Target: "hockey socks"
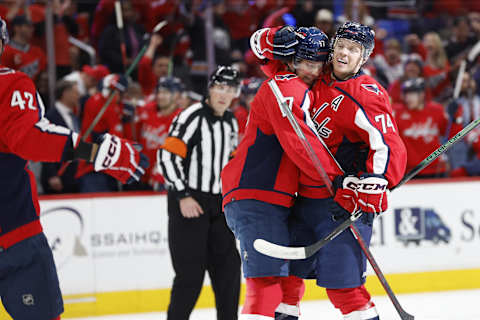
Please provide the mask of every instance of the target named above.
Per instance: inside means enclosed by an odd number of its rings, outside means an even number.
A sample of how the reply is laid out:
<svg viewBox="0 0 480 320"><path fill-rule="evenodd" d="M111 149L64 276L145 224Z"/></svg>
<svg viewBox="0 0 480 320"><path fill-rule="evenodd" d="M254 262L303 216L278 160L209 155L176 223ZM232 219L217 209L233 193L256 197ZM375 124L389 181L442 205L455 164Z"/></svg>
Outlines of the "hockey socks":
<svg viewBox="0 0 480 320"><path fill-rule="evenodd" d="M275 311L275 320L297 320L300 314L299 303L303 296L305 291L305 286L302 278L294 276L289 276L281 279L281 285L283 296L282 301L279 305Z"/></svg>
<svg viewBox="0 0 480 320"><path fill-rule="evenodd" d="M335 289L327 289L327 294L330 300L335 307L340 310L343 315L345 320L380 320L374 304L371 300L370 295L363 285L355 288Z"/></svg>
<svg viewBox="0 0 480 320"><path fill-rule="evenodd" d="M274 319L275 314L275 310L282 300L281 277L261 277L257 278L246 278L246 298L239 320L265 320Z"/></svg>

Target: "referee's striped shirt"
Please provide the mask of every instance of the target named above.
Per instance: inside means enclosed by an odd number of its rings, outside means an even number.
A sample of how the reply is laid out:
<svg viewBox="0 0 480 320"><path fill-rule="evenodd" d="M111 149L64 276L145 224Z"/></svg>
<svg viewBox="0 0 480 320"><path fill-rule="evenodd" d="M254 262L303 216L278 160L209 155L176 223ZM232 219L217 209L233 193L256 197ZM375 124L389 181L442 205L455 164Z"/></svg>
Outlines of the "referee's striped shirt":
<svg viewBox="0 0 480 320"><path fill-rule="evenodd" d="M222 117L214 115L212 108L203 102L200 102L192 105L177 115L170 126L169 133L164 144L157 154L157 166L166 180L168 189L183 193L188 189L214 194L221 194L221 171L228 161L232 153L237 148L238 134L238 124L232 112L227 110Z"/></svg>

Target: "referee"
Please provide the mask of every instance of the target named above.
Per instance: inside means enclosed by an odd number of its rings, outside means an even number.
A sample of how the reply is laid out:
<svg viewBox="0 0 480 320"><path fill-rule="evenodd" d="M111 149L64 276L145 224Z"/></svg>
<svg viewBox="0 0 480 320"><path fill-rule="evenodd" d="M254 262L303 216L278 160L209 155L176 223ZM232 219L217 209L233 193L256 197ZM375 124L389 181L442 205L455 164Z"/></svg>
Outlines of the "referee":
<svg viewBox="0 0 480 320"><path fill-rule="evenodd" d="M159 169L164 176L168 187L168 213L169 217L168 232L170 254L175 273L167 316L168 320L188 320L197 300L202 287L206 269L209 274L215 296L218 320L237 320L240 284L240 261L234 237L227 225L222 210L222 203L220 173L228 161L237 144L238 124L232 113L227 110L240 91L240 79L237 71L229 66L218 66L209 79L207 98L203 101L192 105L180 113L174 120L169 129L169 134L157 156Z"/></svg>

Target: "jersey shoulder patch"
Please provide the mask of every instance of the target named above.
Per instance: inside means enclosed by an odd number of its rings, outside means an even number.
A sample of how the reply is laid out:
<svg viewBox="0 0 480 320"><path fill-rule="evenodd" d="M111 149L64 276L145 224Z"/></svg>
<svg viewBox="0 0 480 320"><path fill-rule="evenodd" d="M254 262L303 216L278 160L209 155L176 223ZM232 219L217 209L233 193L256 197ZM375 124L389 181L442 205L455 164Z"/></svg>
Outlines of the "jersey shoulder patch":
<svg viewBox="0 0 480 320"><path fill-rule="evenodd" d="M362 83L361 86L364 89L368 91L376 94L377 95L383 95L383 93L380 89L376 83Z"/></svg>

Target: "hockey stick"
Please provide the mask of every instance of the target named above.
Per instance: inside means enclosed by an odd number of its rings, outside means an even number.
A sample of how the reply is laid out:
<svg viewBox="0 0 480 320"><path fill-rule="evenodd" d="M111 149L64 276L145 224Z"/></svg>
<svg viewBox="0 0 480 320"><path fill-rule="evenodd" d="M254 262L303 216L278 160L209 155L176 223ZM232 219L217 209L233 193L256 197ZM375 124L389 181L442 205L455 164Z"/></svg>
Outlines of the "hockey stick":
<svg viewBox="0 0 480 320"><path fill-rule="evenodd" d="M123 28L124 24L123 23L122 8L120 0L116 0L114 4L117 28L119 32L120 42L120 46L122 58L122 62L124 69L126 65L127 56L126 55L126 46L124 33Z"/></svg>
<svg viewBox="0 0 480 320"><path fill-rule="evenodd" d="M125 74L125 78L129 76L137 65L147 49L149 40L152 34L158 32L167 24L167 20L163 20L156 25L153 29L151 34L145 34L146 39L146 43L139 52L132 63L127 70ZM99 121L114 98L118 92L117 90L113 90L104 104L101 108L96 116L83 135L81 139L85 141L90 134L93 129ZM58 177L59 176L63 175L70 162L65 162L60 168L57 173Z"/></svg>
<svg viewBox="0 0 480 320"><path fill-rule="evenodd" d="M122 70L125 70L127 63L126 41L125 39L124 30L123 13L122 4L123 0L116 0L114 4L116 20L116 24L119 34L120 44L120 48L122 60ZM135 142L137 140L135 127L134 125L131 131L132 131L132 138Z"/></svg>
<svg viewBox="0 0 480 320"><path fill-rule="evenodd" d="M283 96L275 81L272 78L268 83L280 106L283 114L287 117L295 132L302 142L302 143L314 164L315 168L322 178L332 198L334 195L332 184L321 163L319 158L315 153L312 147L306 138L300 126L294 117L292 112L286 104L286 100ZM365 241L361 235L357 227L352 223L362 215L361 211L354 213L355 219L351 218L345 221L357 241L376 274L378 278L402 320L412 320L415 318L403 309L374 258ZM338 163L321 138L317 134L317 136L328 153L337 164ZM339 165L339 168L343 170Z"/></svg>

